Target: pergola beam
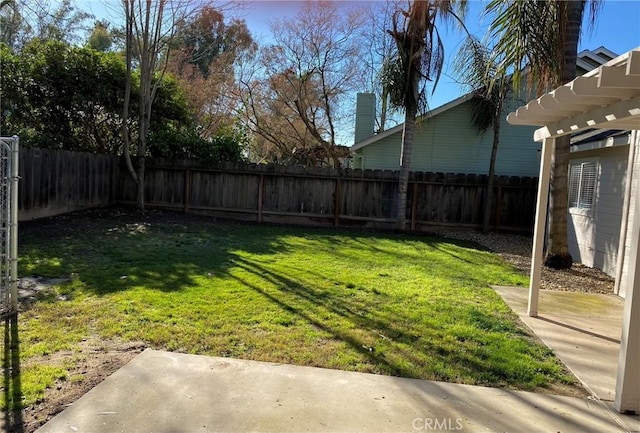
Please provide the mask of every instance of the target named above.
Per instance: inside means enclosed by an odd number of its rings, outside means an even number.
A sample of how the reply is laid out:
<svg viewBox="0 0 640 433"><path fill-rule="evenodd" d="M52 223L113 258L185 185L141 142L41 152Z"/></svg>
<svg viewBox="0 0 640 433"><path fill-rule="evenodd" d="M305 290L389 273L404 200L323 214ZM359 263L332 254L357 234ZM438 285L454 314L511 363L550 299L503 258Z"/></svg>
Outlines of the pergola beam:
<svg viewBox="0 0 640 433"><path fill-rule="evenodd" d="M640 51L631 51L629 54L629 58L627 64L627 74L632 75L640 75Z"/></svg>
<svg viewBox="0 0 640 433"><path fill-rule="evenodd" d="M622 100L612 104L592 110L589 112L561 120L546 126L535 131L533 140L540 141L546 138L577 132L583 129L599 127L611 128L607 124L611 122L620 121L628 121L633 124L637 121L636 129L640 129L640 97L637 96L630 99ZM631 117L635 119L628 119Z"/></svg>
<svg viewBox="0 0 640 433"><path fill-rule="evenodd" d="M640 86L635 86L630 82L625 79L624 82L616 84L613 80L613 76L618 77L625 77L625 76L611 70L603 82L601 82L601 77L579 77L570 83L571 90L578 95L594 97L596 98L600 96L605 97L615 97L619 99L640 94ZM624 68L613 68L622 71Z"/></svg>
<svg viewBox="0 0 640 433"><path fill-rule="evenodd" d="M627 74L627 68L623 66L619 67L603 67L598 78L598 88L603 90L609 92L613 89L621 89L624 91L628 91L628 89L636 89L640 90L640 75L631 75Z"/></svg>

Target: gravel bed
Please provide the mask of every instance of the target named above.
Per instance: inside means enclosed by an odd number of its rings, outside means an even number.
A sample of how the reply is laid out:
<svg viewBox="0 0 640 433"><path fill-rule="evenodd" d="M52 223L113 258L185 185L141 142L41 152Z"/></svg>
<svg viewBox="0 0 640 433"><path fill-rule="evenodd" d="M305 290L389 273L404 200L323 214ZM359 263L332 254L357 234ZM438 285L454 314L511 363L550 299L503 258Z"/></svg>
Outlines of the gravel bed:
<svg viewBox="0 0 640 433"><path fill-rule="evenodd" d="M468 231L447 231L438 233L444 237L474 242L498 254L506 261L525 274L529 274L531 262L532 239L527 236L490 233L486 234ZM613 294L614 286L614 279L600 270L575 263L569 270L555 270L543 267L541 278L541 288L550 290Z"/></svg>

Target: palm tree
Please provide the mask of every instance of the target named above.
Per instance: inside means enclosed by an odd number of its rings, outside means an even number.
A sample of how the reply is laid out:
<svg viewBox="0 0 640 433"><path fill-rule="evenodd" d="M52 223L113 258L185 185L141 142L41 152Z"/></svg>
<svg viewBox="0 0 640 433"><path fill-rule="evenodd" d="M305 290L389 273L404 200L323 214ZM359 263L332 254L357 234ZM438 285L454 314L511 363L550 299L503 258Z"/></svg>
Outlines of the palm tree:
<svg viewBox="0 0 640 433"><path fill-rule="evenodd" d="M504 70L513 69L514 89L520 89L520 78L525 70L527 74L527 91L542 93L547 88L554 88L574 79L576 74L577 49L584 16L589 2L591 24L595 23L595 18L602 3L598 0L568 0L493 0L485 7L488 14L495 14L490 29L496 41L495 52L502 56L501 66ZM557 269L571 268L572 258L568 251L567 234L567 178L570 136L556 138L553 163L551 172L550 219L549 223L550 231L545 265Z"/></svg>
<svg viewBox="0 0 640 433"><path fill-rule="evenodd" d="M432 80L434 89L442 72L444 57L444 46L436 25L439 18L445 22L455 20L463 24L453 7L457 5L460 16L466 4L464 1L456 2L449 0L416 0L409 4L408 10L398 9L394 12L392 19L392 29L388 31L396 43L397 52L393 58L387 59L382 71L383 87L388 91L391 105L397 108L404 108L405 114L400 163L399 187L397 205L397 220L398 228L404 230L406 226L406 206L409 174L416 117L421 104L425 103L425 87L420 84Z"/></svg>
<svg viewBox="0 0 640 433"><path fill-rule="evenodd" d="M499 137L505 100L511 92L511 86L504 70L499 68L491 50L480 42L476 37L470 36L461 47L454 63L454 69L464 85L470 88L474 95L471 101L472 107L472 121L479 133L485 133L489 128L493 128L493 137L488 176L488 180L482 231L487 234L489 228L490 218L493 204L495 169L499 143Z"/></svg>

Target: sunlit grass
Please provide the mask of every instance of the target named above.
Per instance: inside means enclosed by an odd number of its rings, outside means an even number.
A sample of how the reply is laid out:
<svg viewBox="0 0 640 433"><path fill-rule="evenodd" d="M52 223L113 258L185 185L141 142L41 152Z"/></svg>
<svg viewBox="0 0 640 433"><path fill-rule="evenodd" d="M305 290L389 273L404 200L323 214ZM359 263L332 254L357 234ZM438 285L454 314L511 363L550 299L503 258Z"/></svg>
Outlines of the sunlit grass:
<svg viewBox="0 0 640 433"><path fill-rule="evenodd" d="M120 221L75 221L71 224L34 225L22 228L20 274L71 278L71 282L41 300L20 316L21 359L24 363L62 351L73 352L80 342L90 337L142 341L154 348L191 353L241 358L464 383L530 389L570 380L548 349L532 341L513 314L488 285L526 285L527 279L491 253L441 239L417 236L216 223L199 219L187 225L164 223L128 225ZM24 403L30 405L42 395L34 392ZM65 373L55 369L48 378L58 378ZM42 390L53 382L40 378Z"/></svg>

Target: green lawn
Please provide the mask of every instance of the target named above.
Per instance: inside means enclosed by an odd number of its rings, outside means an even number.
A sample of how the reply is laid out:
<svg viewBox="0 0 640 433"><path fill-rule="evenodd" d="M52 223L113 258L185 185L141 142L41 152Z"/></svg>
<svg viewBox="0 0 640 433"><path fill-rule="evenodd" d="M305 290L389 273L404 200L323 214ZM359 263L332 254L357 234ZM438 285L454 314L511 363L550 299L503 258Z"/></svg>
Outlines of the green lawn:
<svg viewBox="0 0 640 433"><path fill-rule="evenodd" d="M21 225L19 274L73 278L20 316L22 387L25 406L43 397L44 388L67 376L74 357L65 356L55 363L56 353L73 353L87 338L140 340L157 349L286 363L453 382L528 389L572 381L548 349L532 341L515 316L488 285L527 285L527 278L503 263L498 256L466 244L429 237L393 234L220 223L206 219L170 222L135 223L131 215L105 219L77 216Z"/></svg>

